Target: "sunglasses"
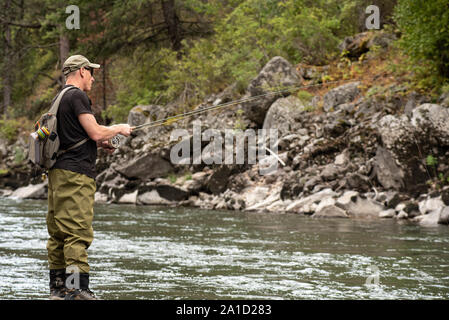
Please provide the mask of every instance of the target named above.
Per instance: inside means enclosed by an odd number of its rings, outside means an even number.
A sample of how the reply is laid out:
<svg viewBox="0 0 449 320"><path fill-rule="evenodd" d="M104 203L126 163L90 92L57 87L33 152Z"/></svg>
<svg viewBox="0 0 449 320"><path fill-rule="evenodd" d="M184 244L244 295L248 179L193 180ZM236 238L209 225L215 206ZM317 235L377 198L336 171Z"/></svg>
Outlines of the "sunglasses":
<svg viewBox="0 0 449 320"><path fill-rule="evenodd" d="M92 76L93 76L94 70L93 68L88 67L84 67L84 69L89 71L91 75Z"/></svg>

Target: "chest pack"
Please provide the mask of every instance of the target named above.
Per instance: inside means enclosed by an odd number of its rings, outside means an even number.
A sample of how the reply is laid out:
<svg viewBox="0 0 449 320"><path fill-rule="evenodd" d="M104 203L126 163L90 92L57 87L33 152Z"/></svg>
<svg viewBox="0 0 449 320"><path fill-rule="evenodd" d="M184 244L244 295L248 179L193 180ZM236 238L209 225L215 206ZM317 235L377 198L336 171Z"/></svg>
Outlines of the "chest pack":
<svg viewBox="0 0 449 320"><path fill-rule="evenodd" d="M58 157L68 151L80 146L89 140L88 138L83 139L65 150L60 150L60 140L57 131L57 114L62 97L68 90L77 88L70 85L70 87L63 89L56 98L49 111L41 116L34 126L34 132L31 133L29 137L29 159L33 163L45 169L50 169L55 163Z"/></svg>

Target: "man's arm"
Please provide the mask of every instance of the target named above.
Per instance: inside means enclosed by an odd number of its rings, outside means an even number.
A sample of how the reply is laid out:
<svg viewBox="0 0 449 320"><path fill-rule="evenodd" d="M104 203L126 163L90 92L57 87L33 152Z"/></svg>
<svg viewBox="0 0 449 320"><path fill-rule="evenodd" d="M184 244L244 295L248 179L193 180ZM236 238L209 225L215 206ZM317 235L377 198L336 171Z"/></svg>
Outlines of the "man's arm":
<svg viewBox="0 0 449 320"><path fill-rule="evenodd" d="M87 113L83 113L78 116L78 119L86 132L88 134L89 138L97 142L107 140L117 135L117 134L121 134L125 136L130 136L132 129L128 124L122 124L110 126L108 127L98 124L95 118L92 114Z"/></svg>

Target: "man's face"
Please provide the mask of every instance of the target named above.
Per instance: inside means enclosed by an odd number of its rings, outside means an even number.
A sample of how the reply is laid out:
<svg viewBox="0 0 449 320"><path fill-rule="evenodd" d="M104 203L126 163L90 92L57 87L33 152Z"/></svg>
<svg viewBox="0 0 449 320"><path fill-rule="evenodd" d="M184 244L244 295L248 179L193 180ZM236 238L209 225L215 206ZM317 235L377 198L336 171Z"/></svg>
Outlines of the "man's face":
<svg viewBox="0 0 449 320"><path fill-rule="evenodd" d="M95 80L93 76L94 70L93 68L85 67L81 69L80 68L80 72L83 80L83 87L84 85L83 91L85 91L87 92L91 90L92 86L92 85Z"/></svg>

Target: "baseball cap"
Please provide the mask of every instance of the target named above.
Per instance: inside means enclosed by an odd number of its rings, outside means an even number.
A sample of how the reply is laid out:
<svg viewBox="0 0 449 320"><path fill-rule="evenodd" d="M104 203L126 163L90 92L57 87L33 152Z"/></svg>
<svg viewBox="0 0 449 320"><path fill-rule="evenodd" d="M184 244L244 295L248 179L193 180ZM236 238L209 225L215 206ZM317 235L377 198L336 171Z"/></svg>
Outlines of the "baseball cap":
<svg viewBox="0 0 449 320"><path fill-rule="evenodd" d="M91 63L87 58L81 55L72 55L64 62L63 67L63 71L64 75L66 75L76 70L80 69L84 67L88 67L97 69L101 66L98 64Z"/></svg>

